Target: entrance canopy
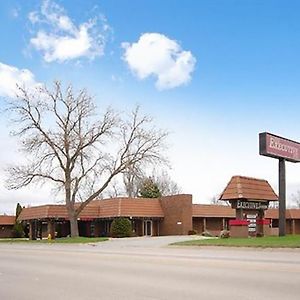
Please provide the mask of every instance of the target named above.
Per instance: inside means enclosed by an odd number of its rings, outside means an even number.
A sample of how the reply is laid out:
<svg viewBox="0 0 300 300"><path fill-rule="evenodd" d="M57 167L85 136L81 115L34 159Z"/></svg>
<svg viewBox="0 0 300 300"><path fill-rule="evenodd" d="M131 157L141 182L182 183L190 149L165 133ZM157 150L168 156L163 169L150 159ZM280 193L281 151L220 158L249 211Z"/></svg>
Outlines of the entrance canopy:
<svg viewBox="0 0 300 300"><path fill-rule="evenodd" d="M251 201L259 201L257 202L266 201L278 201L278 197L270 185L266 180L249 177L241 176L233 176L220 196L219 200L230 201L244 200Z"/></svg>
<svg viewBox="0 0 300 300"><path fill-rule="evenodd" d="M220 197L220 200L228 201L231 203L231 207L236 210L236 220L232 220L229 222L231 235L235 237L260 236L266 234L270 224L269 220L264 219L265 210L267 210L270 201L277 201L278 197L268 182L265 180L241 176L233 176L227 185Z"/></svg>

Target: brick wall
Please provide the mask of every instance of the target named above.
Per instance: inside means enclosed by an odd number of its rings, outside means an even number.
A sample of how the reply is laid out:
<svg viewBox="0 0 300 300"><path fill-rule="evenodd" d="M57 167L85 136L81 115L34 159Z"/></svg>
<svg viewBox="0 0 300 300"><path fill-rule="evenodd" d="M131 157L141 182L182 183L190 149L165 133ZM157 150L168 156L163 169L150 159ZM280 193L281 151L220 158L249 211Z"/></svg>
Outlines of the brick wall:
<svg viewBox="0 0 300 300"><path fill-rule="evenodd" d="M193 229L192 220L192 195L187 195L183 194L181 195L165 196L160 199L162 208L164 212L164 219L160 225L160 235L184 235L188 234L188 231Z"/></svg>
<svg viewBox="0 0 300 300"><path fill-rule="evenodd" d="M202 234L204 230L203 223L203 218L199 217L194 217L193 220L193 228L198 234Z"/></svg>
<svg viewBox="0 0 300 300"><path fill-rule="evenodd" d="M292 234L292 220L287 219L286 222L286 234Z"/></svg>
<svg viewBox="0 0 300 300"><path fill-rule="evenodd" d="M230 226L230 235L231 237L235 237L239 238L248 237L248 226Z"/></svg>
<svg viewBox="0 0 300 300"><path fill-rule="evenodd" d="M294 234L300 234L300 220L295 220L295 230Z"/></svg>
<svg viewBox="0 0 300 300"><path fill-rule="evenodd" d="M13 237L13 225L0 225L0 238L9 238Z"/></svg>
<svg viewBox="0 0 300 300"><path fill-rule="evenodd" d="M220 232L223 228L223 218L206 218L206 230L209 231L216 231Z"/></svg>
<svg viewBox="0 0 300 300"><path fill-rule="evenodd" d="M153 220L152 233L153 236L158 236L159 232L159 221L157 220Z"/></svg>

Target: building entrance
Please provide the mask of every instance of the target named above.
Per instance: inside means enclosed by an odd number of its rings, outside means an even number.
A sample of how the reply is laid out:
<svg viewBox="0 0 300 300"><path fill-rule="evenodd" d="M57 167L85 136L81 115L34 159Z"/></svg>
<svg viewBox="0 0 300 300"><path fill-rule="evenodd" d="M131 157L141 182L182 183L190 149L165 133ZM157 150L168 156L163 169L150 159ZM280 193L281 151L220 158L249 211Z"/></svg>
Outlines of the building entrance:
<svg viewBox="0 0 300 300"><path fill-rule="evenodd" d="M144 223L144 235L148 236L152 236L152 220L145 220Z"/></svg>

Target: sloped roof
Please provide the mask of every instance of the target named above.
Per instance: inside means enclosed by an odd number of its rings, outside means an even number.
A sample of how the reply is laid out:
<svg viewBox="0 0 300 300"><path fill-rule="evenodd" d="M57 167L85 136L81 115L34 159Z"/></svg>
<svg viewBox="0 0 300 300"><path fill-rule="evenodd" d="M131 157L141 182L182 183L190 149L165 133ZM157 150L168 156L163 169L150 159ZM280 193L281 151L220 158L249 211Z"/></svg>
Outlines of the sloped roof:
<svg viewBox="0 0 300 300"><path fill-rule="evenodd" d="M300 209L288 209L287 211L289 212L291 220L292 219L300 219Z"/></svg>
<svg viewBox="0 0 300 300"><path fill-rule="evenodd" d="M286 212L286 219L300 219L300 209L287 209ZM268 209L265 213L265 218L270 219L279 219L279 210L277 209Z"/></svg>
<svg viewBox="0 0 300 300"><path fill-rule="evenodd" d="M266 200L269 201L277 201L278 197L270 185L266 180L248 177L240 176L233 176L227 185L220 197L220 200L233 200L244 199L254 201Z"/></svg>
<svg viewBox="0 0 300 300"><path fill-rule="evenodd" d="M65 205L40 205L42 206L38 206L23 208L18 218L19 221L35 219L41 219L48 218L51 216L53 218L66 218L67 216L67 211Z"/></svg>
<svg viewBox="0 0 300 300"><path fill-rule="evenodd" d="M100 210L99 205L92 205L91 203L84 208L79 215L80 218L98 218ZM77 204L76 207L80 205L78 204ZM68 215L65 216L68 217Z"/></svg>
<svg viewBox="0 0 300 300"><path fill-rule="evenodd" d="M139 217L164 217L164 216L159 199L137 198L111 198L113 199L95 200L88 204L79 215L79 218L102 218L126 216ZM23 208L18 220L44 219L49 218L63 218L67 219L68 217L67 211L65 205L44 205L35 207Z"/></svg>
<svg viewBox="0 0 300 300"><path fill-rule="evenodd" d="M229 206L217 205L193 204L193 217L222 217L235 218L235 210L233 209Z"/></svg>
<svg viewBox="0 0 300 300"><path fill-rule="evenodd" d="M160 202L160 200L156 198L150 199L146 198L142 198L132 199L126 198L121 201L121 212L123 216L132 216L153 217L164 217L164 215Z"/></svg>
<svg viewBox="0 0 300 300"><path fill-rule="evenodd" d="M265 211L265 218L270 219L278 219L278 214L279 216L278 209L269 209ZM286 212L286 218L288 214Z"/></svg>
<svg viewBox="0 0 300 300"><path fill-rule="evenodd" d="M279 217L279 213L278 209L272 208L265 211L265 218L270 219L278 219ZM287 209L286 212L286 219L290 219L291 217L290 210Z"/></svg>
<svg viewBox="0 0 300 300"><path fill-rule="evenodd" d="M1 215L0 216L0 225L14 225L15 223L15 216Z"/></svg>

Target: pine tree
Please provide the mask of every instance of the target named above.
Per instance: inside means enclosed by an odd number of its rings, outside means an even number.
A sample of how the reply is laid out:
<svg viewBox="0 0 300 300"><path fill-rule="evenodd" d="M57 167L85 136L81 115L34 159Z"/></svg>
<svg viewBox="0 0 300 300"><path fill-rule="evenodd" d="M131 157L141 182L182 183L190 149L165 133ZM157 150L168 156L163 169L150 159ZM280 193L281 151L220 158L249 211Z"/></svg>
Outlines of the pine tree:
<svg viewBox="0 0 300 300"><path fill-rule="evenodd" d="M18 218L22 210L22 205L21 207L20 203L17 203L16 210L16 216L15 223L13 229L13 233L14 237L19 238L23 237L24 235L24 229L22 223L18 221Z"/></svg>
<svg viewBox="0 0 300 300"><path fill-rule="evenodd" d="M161 197L161 193L157 184L153 181L151 177L150 178L146 178L142 183L139 191L139 195L140 197L149 198L157 198Z"/></svg>

